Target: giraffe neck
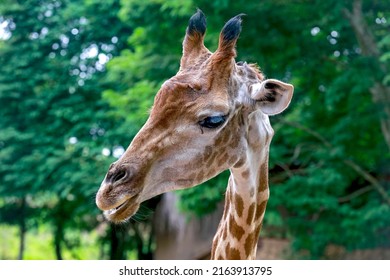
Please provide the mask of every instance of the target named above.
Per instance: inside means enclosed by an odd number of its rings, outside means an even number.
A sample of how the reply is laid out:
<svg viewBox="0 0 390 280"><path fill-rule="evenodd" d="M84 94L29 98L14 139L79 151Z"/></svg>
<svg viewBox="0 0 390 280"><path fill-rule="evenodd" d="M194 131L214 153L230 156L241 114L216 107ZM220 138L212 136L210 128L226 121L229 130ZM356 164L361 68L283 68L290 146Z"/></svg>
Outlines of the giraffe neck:
<svg viewBox="0 0 390 280"><path fill-rule="evenodd" d="M256 253L257 243L269 195L268 180L268 162L269 146L273 131L269 123L268 116L264 122L264 117L261 113L250 116L252 118L247 129L247 135L248 147L241 163L230 169L231 173L228 184L225 200L225 204L224 213L213 241L212 254L212 259L255 259Z"/></svg>

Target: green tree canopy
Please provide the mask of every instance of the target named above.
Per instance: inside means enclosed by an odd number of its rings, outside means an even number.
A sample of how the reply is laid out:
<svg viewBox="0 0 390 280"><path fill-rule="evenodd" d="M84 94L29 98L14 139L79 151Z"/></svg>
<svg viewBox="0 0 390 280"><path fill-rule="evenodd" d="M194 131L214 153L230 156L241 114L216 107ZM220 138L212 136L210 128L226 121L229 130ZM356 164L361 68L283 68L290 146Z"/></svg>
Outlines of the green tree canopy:
<svg viewBox="0 0 390 280"><path fill-rule="evenodd" d="M15 219L15 209L20 205L31 209L25 213L34 213L33 220L52 224L57 258L62 258L61 247L78 241L79 237L66 237L66 228L91 229L97 225L98 210L94 205L94 195L110 161L106 154L114 148L116 140L111 141L109 131L113 124L113 120L106 116L107 105L101 98L101 93L109 84L103 81L106 63L122 49L131 30L127 25L121 23L118 18L119 1L111 1L42 1L31 0L22 2L14 1L3 1L0 5L1 22L8 37L0 43L0 100L1 112L0 125L1 129L0 140L0 188L2 212L10 214L1 216L2 220L6 219L8 223L20 223L22 232L25 228L25 215Z"/></svg>

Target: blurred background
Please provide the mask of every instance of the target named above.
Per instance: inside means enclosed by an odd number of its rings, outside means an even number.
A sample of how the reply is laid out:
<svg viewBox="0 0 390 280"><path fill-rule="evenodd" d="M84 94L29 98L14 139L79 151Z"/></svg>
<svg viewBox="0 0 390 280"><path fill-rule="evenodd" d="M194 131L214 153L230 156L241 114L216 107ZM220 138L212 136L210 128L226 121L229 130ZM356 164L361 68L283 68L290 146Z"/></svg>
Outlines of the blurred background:
<svg viewBox="0 0 390 280"><path fill-rule="evenodd" d="M295 94L289 109L282 114L271 118L275 133L270 152L270 196L259 244L259 259L305 259L390 258L390 2L385 0L331 0L327 1L285 0L198 0L105 0L1 0L0 5L0 259L97 259L208 258L212 238L221 215L221 208L228 176L226 172L198 187L161 196L144 203L136 216L126 224L115 226L106 222L94 202L94 197L110 163L119 158L146 119L155 94L162 83L178 71L181 54L181 45L189 18L199 6L207 16L208 24L205 43L212 52L216 49L219 32L226 21L239 13L246 13L237 47L239 60L257 63L267 76L295 84Z"/></svg>

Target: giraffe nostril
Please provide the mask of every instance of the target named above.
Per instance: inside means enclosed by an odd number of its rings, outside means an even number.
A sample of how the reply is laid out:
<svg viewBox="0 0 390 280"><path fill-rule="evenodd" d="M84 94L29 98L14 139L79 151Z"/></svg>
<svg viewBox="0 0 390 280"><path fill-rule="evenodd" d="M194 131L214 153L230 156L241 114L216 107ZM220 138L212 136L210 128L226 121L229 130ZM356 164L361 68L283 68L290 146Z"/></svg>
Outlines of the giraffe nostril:
<svg viewBox="0 0 390 280"><path fill-rule="evenodd" d="M119 170L113 175L112 180L113 183L117 182L125 178L127 174L126 170L122 169Z"/></svg>
<svg viewBox="0 0 390 280"><path fill-rule="evenodd" d="M127 169L124 167L117 168L119 169L109 171L106 178L106 182L109 183L114 184L123 181L127 178L129 177L129 173ZM113 167L112 169L114 169Z"/></svg>

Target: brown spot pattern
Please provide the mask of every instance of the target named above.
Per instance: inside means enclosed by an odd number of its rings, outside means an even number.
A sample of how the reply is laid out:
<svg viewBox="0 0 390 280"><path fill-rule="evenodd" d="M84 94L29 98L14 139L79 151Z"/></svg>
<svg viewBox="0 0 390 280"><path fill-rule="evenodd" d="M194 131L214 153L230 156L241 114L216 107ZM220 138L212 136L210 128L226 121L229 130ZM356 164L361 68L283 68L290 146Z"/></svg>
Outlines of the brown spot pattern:
<svg viewBox="0 0 390 280"><path fill-rule="evenodd" d="M262 221L256 228L255 230L256 236L259 236L262 226Z"/></svg>
<svg viewBox="0 0 390 280"><path fill-rule="evenodd" d="M248 209L248 211L246 223L249 225L253 222L253 220L255 212L255 205L257 204L253 203L252 203Z"/></svg>
<svg viewBox="0 0 390 280"><path fill-rule="evenodd" d="M238 160L238 156L236 155L232 155L229 159L229 164L233 164L237 162Z"/></svg>
<svg viewBox="0 0 390 280"><path fill-rule="evenodd" d="M225 248L225 256L229 257L228 256L230 255L231 245L230 247L230 242L228 242Z"/></svg>
<svg viewBox="0 0 390 280"><path fill-rule="evenodd" d="M207 159L206 166L208 166L212 165L212 164L214 161L216 157L217 153L213 152L215 153L213 153L210 155L209 156Z"/></svg>
<svg viewBox="0 0 390 280"><path fill-rule="evenodd" d="M229 253L230 254L226 256L227 259L232 260L240 260L241 258L239 250L238 250L234 248L230 248Z"/></svg>
<svg viewBox="0 0 390 280"><path fill-rule="evenodd" d="M257 232L253 232L249 234L245 241L244 245L245 253L247 257L251 255L252 252L254 247L255 247L255 243L257 243L257 236L259 236L255 233Z"/></svg>
<svg viewBox="0 0 390 280"><path fill-rule="evenodd" d="M204 179L204 174L202 170L197 174L196 179L197 182L203 181L201 180Z"/></svg>
<svg viewBox="0 0 390 280"><path fill-rule="evenodd" d="M260 170L260 177L259 192L266 190L268 187L268 166L267 161L261 165Z"/></svg>
<svg viewBox="0 0 390 280"><path fill-rule="evenodd" d="M238 160L234 166L235 168L239 168L243 166L244 165L246 161L246 157L242 156L244 157L242 157Z"/></svg>
<svg viewBox="0 0 390 280"><path fill-rule="evenodd" d="M218 157L218 162L222 163L227 161L228 157L228 153L226 152L225 152Z"/></svg>
<svg viewBox="0 0 390 280"><path fill-rule="evenodd" d="M233 215L232 214L229 218L229 228L231 235L235 237L240 241L245 232L244 228L237 224L237 223L235 220Z"/></svg>
<svg viewBox="0 0 390 280"><path fill-rule="evenodd" d="M241 175L244 179L247 179L249 176L249 170L246 170L242 172Z"/></svg>
<svg viewBox="0 0 390 280"><path fill-rule="evenodd" d="M266 199L265 201L261 202L257 207L256 211L256 215L255 219L258 220L260 219L261 215L265 212L267 201Z"/></svg>
<svg viewBox="0 0 390 280"><path fill-rule="evenodd" d="M244 202L241 196L237 194L236 194L234 198L235 200L235 204L236 210L238 217L242 217L244 206Z"/></svg>

